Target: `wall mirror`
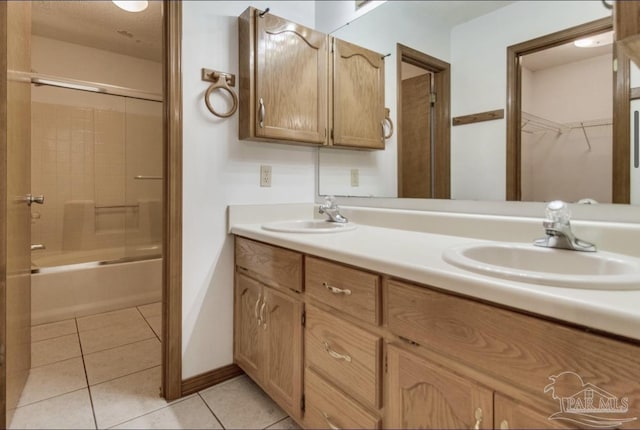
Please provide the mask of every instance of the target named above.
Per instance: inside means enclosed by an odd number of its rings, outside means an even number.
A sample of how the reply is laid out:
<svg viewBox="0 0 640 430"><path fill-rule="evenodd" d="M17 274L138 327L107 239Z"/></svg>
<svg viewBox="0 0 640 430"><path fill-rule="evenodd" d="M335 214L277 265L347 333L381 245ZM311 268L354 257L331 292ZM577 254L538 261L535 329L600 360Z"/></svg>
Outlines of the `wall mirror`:
<svg viewBox="0 0 640 430"><path fill-rule="evenodd" d="M324 148L319 149L318 194L352 197L415 197L469 201L499 202L513 199L507 192L507 54L507 48L547 35L595 21L610 19L612 11L606 8L601 1L390 1L378 5L357 18L323 10L333 8L332 4L350 2L318 2L317 27L337 37L389 56L385 60L385 103L396 126L396 133L388 140L385 151L353 151ZM406 73L398 66L399 46L406 47L450 65L450 82L449 117L461 124L450 126L449 171L449 195L439 194L409 196L402 193L402 166L399 161L398 129L402 130L402 118L398 121L399 102L398 91L398 75ZM548 120L561 126L560 130L522 125L537 115L527 112L526 118L519 118L518 132L526 132L526 145L532 145L538 138L548 146L566 143L581 145L586 135L591 145L613 134L612 113L607 112L583 113L577 117L571 117L571 108L547 98L544 104L561 111L561 115L550 111ZM593 58L611 65L615 43L589 57L577 59L561 52L555 54L556 60L549 62L545 69L573 66L587 70ZM544 169L544 144L539 146L543 150L533 157L543 164L523 167L523 174L530 178L539 174L554 177L553 170ZM611 169L592 169L586 167L583 174L593 183L612 183ZM558 197L574 202L573 197L539 195L529 192L517 199L524 201L547 201ZM638 69L631 63L626 92L637 83ZM526 70L527 84L523 91L530 95L532 74L543 75L537 64L534 70ZM577 152L566 156L584 157L589 146L585 143ZM631 203L640 202L633 197L633 171L626 180L627 187L631 181ZM585 189L580 198L593 198L589 190ZM557 92L549 91L550 97L563 97ZM434 162L427 176L433 178ZM591 151L598 157L612 157ZM486 120L474 122L476 116ZM418 170L429 170L428 164ZM521 64L528 66L526 58ZM584 102L576 99L576 105Z"/></svg>

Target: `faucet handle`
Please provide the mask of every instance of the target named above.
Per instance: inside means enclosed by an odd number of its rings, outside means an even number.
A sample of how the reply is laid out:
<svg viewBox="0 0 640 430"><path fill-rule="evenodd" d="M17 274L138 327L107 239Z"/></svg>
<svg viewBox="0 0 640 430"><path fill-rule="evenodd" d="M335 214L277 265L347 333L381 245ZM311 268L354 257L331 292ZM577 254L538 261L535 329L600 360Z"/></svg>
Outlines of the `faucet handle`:
<svg viewBox="0 0 640 430"><path fill-rule="evenodd" d="M546 215L546 219L550 221L565 224L569 224L571 216L571 212L568 207L566 203L560 200L550 201L547 206L545 211Z"/></svg>
<svg viewBox="0 0 640 430"><path fill-rule="evenodd" d="M337 209L338 207L336 203L335 202L335 197L331 195L327 195L326 197L325 195L325 202L323 206L324 208L329 209Z"/></svg>

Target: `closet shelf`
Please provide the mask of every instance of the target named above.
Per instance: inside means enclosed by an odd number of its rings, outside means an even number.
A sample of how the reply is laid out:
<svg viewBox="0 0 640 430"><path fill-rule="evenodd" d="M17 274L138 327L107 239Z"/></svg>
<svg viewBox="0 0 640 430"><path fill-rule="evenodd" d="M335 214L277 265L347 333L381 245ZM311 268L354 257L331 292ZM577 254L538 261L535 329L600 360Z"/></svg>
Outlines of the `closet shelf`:
<svg viewBox="0 0 640 430"><path fill-rule="evenodd" d="M528 134L546 133L550 131L560 135L575 129L581 129L584 135L589 150L591 150L591 144L586 129L594 127L609 126L613 124L612 118L584 121L580 121L568 123L560 123L522 111L521 114L521 131Z"/></svg>

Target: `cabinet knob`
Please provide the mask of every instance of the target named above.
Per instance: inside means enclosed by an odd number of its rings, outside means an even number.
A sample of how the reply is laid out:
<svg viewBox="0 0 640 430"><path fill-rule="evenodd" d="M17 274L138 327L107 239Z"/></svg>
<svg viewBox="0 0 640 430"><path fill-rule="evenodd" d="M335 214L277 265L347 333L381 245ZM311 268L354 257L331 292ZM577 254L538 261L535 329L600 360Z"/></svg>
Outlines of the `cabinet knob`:
<svg viewBox="0 0 640 430"><path fill-rule="evenodd" d="M509 429L509 425L507 420L502 420L500 424L500 429L503 430L507 430Z"/></svg>
<svg viewBox="0 0 640 430"><path fill-rule="evenodd" d="M25 196L25 200L30 207L33 203L42 204L44 203L44 197L43 195L37 196L33 196L32 194L28 194Z"/></svg>
<svg viewBox="0 0 640 430"><path fill-rule="evenodd" d="M474 415L475 417L475 424L473 428L475 430L479 430L482 422L483 414L482 410L481 408L477 408L475 411Z"/></svg>

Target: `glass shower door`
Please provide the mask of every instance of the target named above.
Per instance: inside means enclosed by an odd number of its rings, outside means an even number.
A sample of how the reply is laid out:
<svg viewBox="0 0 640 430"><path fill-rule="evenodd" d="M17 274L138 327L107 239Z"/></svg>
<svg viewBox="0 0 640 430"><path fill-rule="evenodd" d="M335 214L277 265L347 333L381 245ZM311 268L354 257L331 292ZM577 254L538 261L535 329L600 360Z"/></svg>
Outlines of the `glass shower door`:
<svg viewBox="0 0 640 430"><path fill-rule="evenodd" d="M125 113L126 167L125 186L126 204L134 210L127 211L125 230L125 256L129 258L143 258L160 257L162 253L163 195L163 141L162 102L127 98L125 104Z"/></svg>

